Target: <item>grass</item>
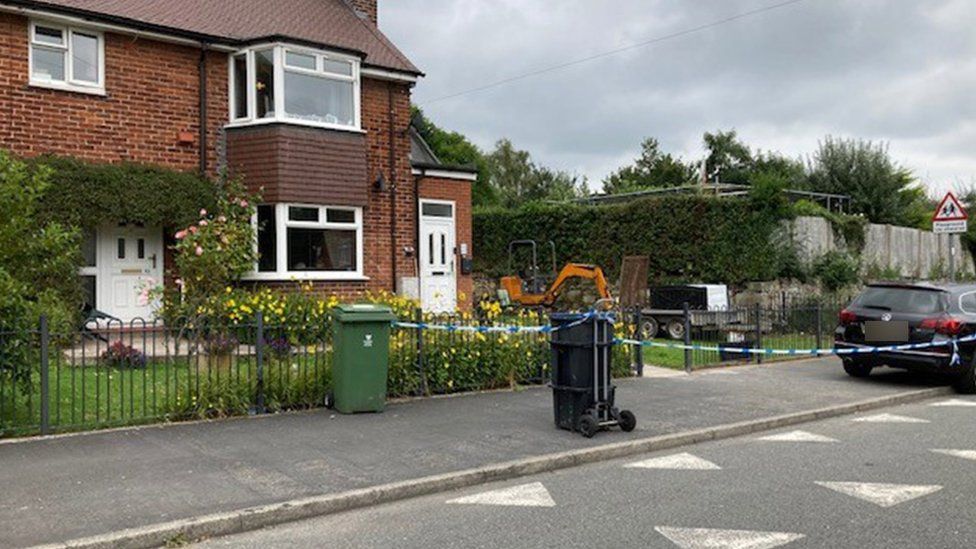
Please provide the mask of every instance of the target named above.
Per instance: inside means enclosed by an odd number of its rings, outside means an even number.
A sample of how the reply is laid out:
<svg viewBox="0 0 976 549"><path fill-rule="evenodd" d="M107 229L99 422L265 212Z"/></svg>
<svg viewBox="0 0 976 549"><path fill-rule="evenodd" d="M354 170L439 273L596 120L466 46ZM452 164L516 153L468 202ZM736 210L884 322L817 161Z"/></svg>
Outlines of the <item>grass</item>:
<svg viewBox="0 0 976 549"><path fill-rule="evenodd" d="M104 365L74 366L63 363L52 364L50 372L50 425L57 431L82 430L207 416L216 410L221 414L247 412L256 391L257 370L253 357L245 356L220 360L202 356L187 362L185 357L175 360L152 360L142 369L122 369ZM272 409L310 405L323 399L328 383L328 358L320 359L316 354L303 354L288 360L267 359L264 373L266 405ZM32 390L25 393L8 381L0 382L0 437L37 433L41 422L40 373L34 372Z"/></svg>
<svg viewBox="0 0 976 549"><path fill-rule="evenodd" d="M811 349L816 347L816 338L813 334L799 333L764 335L761 342L762 348L789 349ZM674 369L684 369L685 365L684 356L684 350L660 347L644 347L643 352L644 364ZM691 351L693 368L698 368L723 364L734 364L756 360L752 357L744 355L742 360L722 362L718 353L713 351ZM763 356L763 362L792 360L803 357L781 355ZM714 347L722 344L713 340L692 340L692 344ZM653 341L663 343L682 343L673 340L657 338ZM824 334L820 346L829 346L830 340Z"/></svg>

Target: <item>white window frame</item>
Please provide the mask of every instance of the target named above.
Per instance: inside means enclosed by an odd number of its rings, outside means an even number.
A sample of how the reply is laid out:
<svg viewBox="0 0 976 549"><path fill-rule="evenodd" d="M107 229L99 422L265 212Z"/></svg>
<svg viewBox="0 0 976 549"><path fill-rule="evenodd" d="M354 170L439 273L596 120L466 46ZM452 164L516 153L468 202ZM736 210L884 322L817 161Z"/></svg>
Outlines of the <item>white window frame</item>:
<svg viewBox="0 0 976 549"><path fill-rule="evenodd" d="M282 123L362 133L361 94L361 61L358 57L330 51L278 43L267 43L252 46L246 49L229 54L229 102L230 122L227 127L236 127L276 123ZM284 77L286 71L314 75L340 81L351 82L353 86L353 102L354 124L350 125L314 121L298 118L288 117L285 111L285 102ZM274 88L275 116L259 119L256 115L256 73L255 52L273 48L274 68ZM247 76L247 112L245 117L234 118L236 102L236 85L233 59L242 54L246 56ZM316 70L285 66L286 51L301 54L316 56ZM351 63L352 76L324 72L324 63L326 59Z"/></svg>
<svg viewBox="0 0 976 549"><path fill-rule="evenodd" d="M258 267L256 263L252 272L245 275L244 279L258 281L294 280L355 281L368 280L364 275L363 209L357 207L294 203L274 203L275 214L276 272L258 272ZM356 271L290 271L287 267L287 228L307 228L329 230L356 230ZM288 220L288 211L290 207L319 209L319 222L294 221ZM355 223L329 223L326 214L329 209L355 212ZM257 225L257 212L252 217L252 226L254 230L254 250L258 252Z"/></svg>
<svg viewBox="0 0 976 549"><path fill-rule="evenodd" d="M28 63L29 85L35 87L77 92L95 95L105 95L105 45L104 34L99 31L40 20L32 20L28 27ZM76 33L95 37L97 44L98 68L98 82L92 82L74 79L74 73L72 49L73 45L73 37ZM54 80L38 78L34 75L33 59L35 47L62 50L66 56L64 65L65 75L65 80ZM62 31L65 42L63 46L56 46L35 41L36 30L38 26Z"/></svg>

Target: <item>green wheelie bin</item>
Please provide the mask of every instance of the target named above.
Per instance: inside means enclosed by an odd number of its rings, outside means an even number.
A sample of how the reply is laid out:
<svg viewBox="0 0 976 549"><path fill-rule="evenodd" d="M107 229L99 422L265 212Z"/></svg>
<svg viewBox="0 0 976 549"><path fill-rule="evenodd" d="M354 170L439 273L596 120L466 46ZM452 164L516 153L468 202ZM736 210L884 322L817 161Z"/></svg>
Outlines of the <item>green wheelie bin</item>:
<svg viewBox="0 0 976 549"><path fill-rule="evenodd" d="M353 305L341 305L334 310L333 337L334 350L333 365L333 385L332 406L341 413L382 412L385 406L389 357L389 340L391 323L397 319L389 307L379 305L357 304Z"/></svg>

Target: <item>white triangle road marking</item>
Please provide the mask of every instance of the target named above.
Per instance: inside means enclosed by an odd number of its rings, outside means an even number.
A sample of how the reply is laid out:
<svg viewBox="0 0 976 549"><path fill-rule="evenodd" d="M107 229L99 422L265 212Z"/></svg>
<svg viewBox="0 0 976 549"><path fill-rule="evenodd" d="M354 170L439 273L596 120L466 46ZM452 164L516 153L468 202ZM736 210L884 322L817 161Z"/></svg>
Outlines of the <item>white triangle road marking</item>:
<svg viewBox="0 0 976 549"><path fill-rule="evenodd" d="M858 422L877 423L930 423L930 421L923 419L886 413L884 413L852 419L852 421Z"/></svg>
<svg viewBox="0 0 976 549"><path fill-rule="evenodd" d="M549 492L541 482L532 483L485 492L446 501L450 504L472 504L506 506L543 507L552 507L556 505Z"/></svg>
<svg viewBox="0 0 976 549"><path fill-rule="evenodd" d="M929 404L929 406L936 407L976 407L976 400L967 400L955 398Z"/></svg>
<svg viewBox="0 0 976 549"><path fill-rule="evenodd" d="M689 453L680 453L672 455L647 459L642 461L631 463L623 466L629 468L658 469L681 470L720 470L721 468L716 464L693 455Z"/></svg>
<svg viewBox="0 0 976 549"><path fill-rule="evenodd" d="M839 440L821 435L800 430L796 430L788 432L771 435L759 438L760 441L787 442L810 442L835 443Z"/></svg>
<svg viewBox="0 0 976 549"><path fill-rule="evenodd" d="M661 526L654 529L682 549L770 549L784 545L804 537L804 534L776 532L766 532L756 531L666 527Z"/></svg>
<svg viewBox="0 0 976 549"><path fill-rule="evenodd" d="M966 459L972 460L976 460L976 450L969 450L947 449L931 449L932 452L951 456Z"/></svg>
<svg viewBox="0 0 976 549"><path fill-rule="evenodd" d="M916 485L848 482L815 482L819 485L830 489L877 505L884 508L891 507L898 504L939 491L943 487L938 485Z"/></svg>

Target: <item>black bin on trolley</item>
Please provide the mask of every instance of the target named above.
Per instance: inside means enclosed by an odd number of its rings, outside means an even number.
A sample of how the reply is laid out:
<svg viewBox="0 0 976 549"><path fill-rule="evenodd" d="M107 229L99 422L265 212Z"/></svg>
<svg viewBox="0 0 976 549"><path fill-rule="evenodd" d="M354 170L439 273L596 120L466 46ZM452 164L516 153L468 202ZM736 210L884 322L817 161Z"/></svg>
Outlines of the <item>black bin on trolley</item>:
<svg viewBox="0 0 976 549"><path fill-rule="evenodd" d="M557 427L578 432L588 438L609 427L618 426L624 431L632 431L636 425L636 418L630 411L617 409L615 405L615 388L612 383L611 372L612 347L614 343L612 316L606 314L556 313L551 315L551 324L554 329L551 335L551 386L553 393L555 423Z"/></svg>

